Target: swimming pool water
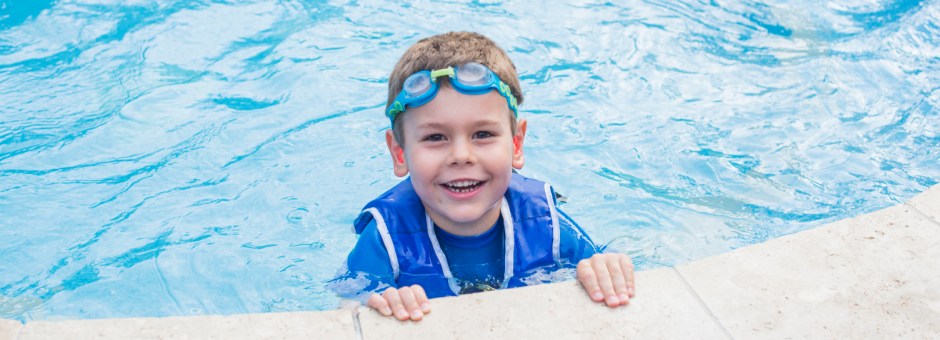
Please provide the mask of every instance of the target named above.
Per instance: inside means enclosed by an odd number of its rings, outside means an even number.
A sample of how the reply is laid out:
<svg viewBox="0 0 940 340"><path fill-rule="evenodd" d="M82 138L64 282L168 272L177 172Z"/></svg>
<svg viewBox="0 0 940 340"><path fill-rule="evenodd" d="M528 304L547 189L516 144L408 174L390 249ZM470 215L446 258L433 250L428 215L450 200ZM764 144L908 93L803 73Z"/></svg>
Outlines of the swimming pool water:
<svg viewBox="0 0 940 340"><path fill-rule="evenodd" d="M524 174L551 182L570 199L564 207L596 240L631 254L640 269L674 265L896 204L937 183L940 178L940 91L940 4L933 1L630 1L458 1L448 2L320 1L0 1L0 317L22 320L211 314L332 309L340 302L326 286L355 242L350 223L364 203L396 182L383 140L386 76L401 53L419 38L451 30L472 30L488 35L509 52L519 70L526 99L520 114L530 120Z"/></svg>

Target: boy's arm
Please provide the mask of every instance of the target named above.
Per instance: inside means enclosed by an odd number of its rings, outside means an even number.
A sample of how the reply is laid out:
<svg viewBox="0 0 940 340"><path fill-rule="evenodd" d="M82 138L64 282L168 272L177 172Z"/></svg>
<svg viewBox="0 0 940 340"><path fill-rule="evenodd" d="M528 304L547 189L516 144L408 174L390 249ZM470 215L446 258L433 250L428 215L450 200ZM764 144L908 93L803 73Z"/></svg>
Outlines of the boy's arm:
<svg viewBox="0 0 940 340"><path fill-rule="evenodd" d="M388 287L397 287L387 252L374 220L364 229L352 250L347 257L346 266L347 272L343 276L349 285L354 287L359 295L364 292L379 292Z"/></svg>
<svg viewBox="0 0 940 340"><path fill-rule="evenodd" d="M348 276L364 277L369 281L369 285L357 291L362 292L371 292L370 296L367 301L367 305L386 316L393 316L402 321L410 319L416 321L421 320L424 314L430 313L430 305L426 294L421 286L397 287L392 269L385 246L378 231L375 221L372 221L363 231L356 245L347 258Z"/></svg>
<svg viewBox="0 0 940 340"><path fill-rule="evenodd" d="M561 254L564 260L569 263L577 263L577 277L592 300L596 302L605 302L608 307L615 307L628 304L630 298L635 295L634 270L632 261L627 255L618 253L601 254L598 248L582 229L568 216L559 209L560 218Z"/></svg>
<svg viewBox="0 0 940 340"><path fill-rule="evenodd" d="M560 255L564 263L571 266L575 265L583 259L589 258L594 255L602 252L602 249L595 245L589 236L585 233L581 227L559 208L555 207L559 215L560 237Z"/></svg>

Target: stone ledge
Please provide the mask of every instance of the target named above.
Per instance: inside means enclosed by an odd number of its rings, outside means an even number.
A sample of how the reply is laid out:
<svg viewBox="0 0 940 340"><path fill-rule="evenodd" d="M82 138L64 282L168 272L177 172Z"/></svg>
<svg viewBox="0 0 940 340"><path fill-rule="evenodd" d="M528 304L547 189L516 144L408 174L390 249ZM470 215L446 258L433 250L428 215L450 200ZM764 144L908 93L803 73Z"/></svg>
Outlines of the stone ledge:
<svg viewBox="0 0 940 340"><path fill-rule="evenodd" d="M338 310L336 311L251 314L224 316L209 316L80 320L54 321L35 321L27 323L17 340L46 339L285 339L356 339L351 310Z"/></svg>
<svg viewBox="0 0 940 340"><path fill-rule="evenodd" d="M546 339L569 338L624 338L631 337L664 338L724 338L724 333L712 320L671 267L637 273L637 296L629 306L613 309L591 301L577 282L567 282L438 299L432 300L432 311L420 322L403 322L383 316L374 311L363 308L359 317L363 339L460 339L521 338Z"/></svg>
<svg viewBox="0 0 940 340"><path fill-rule="evenodd" d="M0 340L12 340L16 339L23 325L20 322L11 320L0 319Z"/></svg>
<svg viewBox="0 0 940 340"><path fill-rule="evenodd" d="M773 240L681 266L677 269L736 339L771 338L928 338L940 335L940 274L940 228L905 204Z"/></svg>
<svg viewBox="0 0 940 340"><path fill-rule="evenodd" d="M915 208L919 211L929 216L940 225L940 185L935 185L908 201L908 204Z"/></svg>

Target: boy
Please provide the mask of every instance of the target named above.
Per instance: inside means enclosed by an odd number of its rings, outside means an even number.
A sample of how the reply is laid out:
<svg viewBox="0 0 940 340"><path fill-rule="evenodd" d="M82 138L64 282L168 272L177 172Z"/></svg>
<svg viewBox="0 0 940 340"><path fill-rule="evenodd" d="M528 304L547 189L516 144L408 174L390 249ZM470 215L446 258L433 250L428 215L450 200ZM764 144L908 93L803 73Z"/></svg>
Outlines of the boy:
<svg viewBox="0 0 940 340"><path fill-rule="evenodd" d="M393 127L385 135L396 175L409 177L367 205L355 222L356 232L361 235L346 263L350 273L358 273L372 282L371 291L387 288L370 296L368 305L386 316L394 316L400 320L419 320L431 310L428 298L527 285L534 273L577 263L577 276L592 300L614 307L627 304L634 293L632 261L625 254L601 254L580 228L555 207L555 194L547 184L515 174L524 164L523 143L527 128L526 120L517 118L517 107L523 99L514 65L502 49L483 35L465 32L452 32L423 39L407 50L390 75L386 113Z"/></svg>

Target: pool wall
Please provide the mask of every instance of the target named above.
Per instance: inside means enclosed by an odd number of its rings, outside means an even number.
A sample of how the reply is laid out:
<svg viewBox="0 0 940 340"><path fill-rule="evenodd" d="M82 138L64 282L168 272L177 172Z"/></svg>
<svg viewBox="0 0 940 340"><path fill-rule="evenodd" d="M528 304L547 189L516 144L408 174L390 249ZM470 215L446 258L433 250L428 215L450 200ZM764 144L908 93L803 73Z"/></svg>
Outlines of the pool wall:
<svg viewBox="0 0 940 340"><path fill-rule="evenodd" d="M588 301L577 282L567 282L433 300L433 312L419 323L393 321L363 307L330 311L184 317L46 321L32 321L25 324L0 319L0 340L51 339L202 338L364 339L469 338L699 338L703 339L816 338L940 338L940 242L940 184L899 205L678 266L644 271L637 273L637 295L626 308L610 309Z"/></svg>

